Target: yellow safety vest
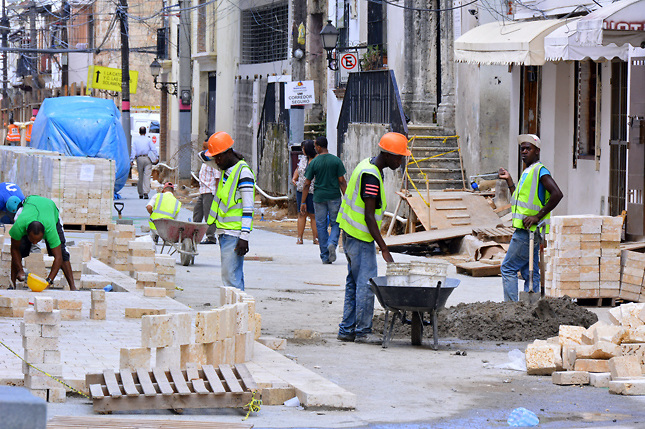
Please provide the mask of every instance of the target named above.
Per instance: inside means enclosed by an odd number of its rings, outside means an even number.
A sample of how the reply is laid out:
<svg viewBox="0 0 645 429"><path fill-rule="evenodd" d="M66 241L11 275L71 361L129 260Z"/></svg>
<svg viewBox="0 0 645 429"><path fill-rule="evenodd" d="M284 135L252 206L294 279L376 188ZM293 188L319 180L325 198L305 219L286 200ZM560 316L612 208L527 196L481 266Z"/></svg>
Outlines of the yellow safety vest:
<svg viewBox="0 0 645 429"><path fill-rule="evenodd" d="M241 173L244 168L251 170L246 161L240 160L233 168L229 176L223 178L219 181L217 189L213 199L210 212L207 221L209 225L215 222L217 229L236 230L242 230L243 204L241 196L236 200L237 190ZM251 223L251 231L252 229L252 221Z"/></svg>
<svg viewBox="0 0 645 429"><path fill-rule="evenodd" d="M149 225L151 229L157 231L153 221L157 219L166 218L175 219L179 212L182 204L176 199L172 193L168 192L164 192L155 196L155 201L153 205L153 210L150 216Z"/></svg>
<svg viewBox="0 0 645 429"><path fill-rule="evenodd" d="M524 229L523 220L529 216L536 216L540 210L545 206L540 200L538 194L540 175L540 170L545 166L541 163L537 162L526 168L522 175L526 174L524 179L515 190L511 198L512 227ZM545 233L549 233L550 216L550 212L543 218L539 221L545 220ZM545 204L550 200L550 193L545 190ZM533 225L530 230L534 232L537 226Z"/></svg>
<svg viewBox="0 0 645 429"><path fill-rule="evenodd" d="M371 163L369 157L359 163L352 173L346 192L343 197L341 206L337 217L337 221L341 229L351 236L362 241L371 242L374 240L368 229L365 219L365 204L360 194L361 180L363 174L370 174L378 178L380 186L381 207L375 210L375 217L379 230L380 230L386 205L386 200L381 172L376 166Z"/></svg>

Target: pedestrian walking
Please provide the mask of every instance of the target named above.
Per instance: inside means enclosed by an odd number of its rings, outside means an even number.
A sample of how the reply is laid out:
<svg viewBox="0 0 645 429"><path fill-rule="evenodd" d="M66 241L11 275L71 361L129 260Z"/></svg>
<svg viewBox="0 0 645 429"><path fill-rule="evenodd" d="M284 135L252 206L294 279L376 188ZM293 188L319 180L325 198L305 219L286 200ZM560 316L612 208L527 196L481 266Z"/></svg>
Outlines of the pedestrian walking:
<svg viewBox="0 0 645 429"><path fill-rule="evenodd" d="M207 222L213 200L221 175L219 168L214 167L203 162L200 168L199 175L199 195L193 211L193 222ZM217 244L215 232L216 232L216 226L213 222L209 227L206 233L206 238L199 244ZM208 139L203 142L203 149L205 152L208 148Z"/></svg>
<svg viewBox="0 0 645 429"><path fill-rule="evenodd" d="M316 156L315 145L313 140L305 140L302 144L302 149L303 155L300 156L297 167L294 172L292 182L296 187L296 193L297 207L299 208L302 202L302 192L306 181L305 172L308 165ZM297 230L297 244L303 244L303 237L307 218L309 218L312 231L313 243L318 245L318 239L317 228L315 218L315 210L313 204L314 183L313 180L310 186L308 195L305 202L306 208L306 214L298 211Z"/></svg>
<svg viewBox="0 0 645 429"><path fill-rule="evenodd" d="M148 199L151 187L150 183L153 160L149 159L152 155L157 161L159 156L157 150L149 137L146 136L146 127L142 125L139 129L139 135L132 138L131 163L136 160L138 176L137 188L140 199Z"/></svg>

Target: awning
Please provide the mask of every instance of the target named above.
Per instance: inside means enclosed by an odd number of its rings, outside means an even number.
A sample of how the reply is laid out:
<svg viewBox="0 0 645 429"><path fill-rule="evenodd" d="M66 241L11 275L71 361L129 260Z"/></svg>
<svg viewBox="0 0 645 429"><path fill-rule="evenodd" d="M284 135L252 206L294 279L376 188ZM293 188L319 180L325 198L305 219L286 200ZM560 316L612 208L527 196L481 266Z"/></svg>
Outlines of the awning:
<svg viewBox="0 0 645 429"><path fill-rule="evenodd" d="M598 9L580 19L577 28L578 32L577 39L578 44L584 46L607 45L611 43L621 46L628 43L635 47L640 47L645 40L645 0L622 0Z"/></svg>
<svg viewBox="0 0 645 429"><path fill-rule="evenodd" d="M578 43L578 36L577 25L580 19L575 19L569 21L564 25L556 29L544 39L545 51L545 57L547 61L576 60L581 60L590 59L596 61L603 58L609 60L615 58L619 58L624 61L627 61L629 53L629 45L627 44L620 46L614 44L610 44L606 46L599 45L591 46L583 46Z"/></svg>
<svg viewBox="0 0 645 429"><path fill-rule="evenodd" d="M479 26L465 33L454 42L455 48L454 52L456 61L480 64L507 64L540 65L545 64L544 38L555 29L565 24L567 20L536 20L538 21L504 22L493 22Z"/></svg>

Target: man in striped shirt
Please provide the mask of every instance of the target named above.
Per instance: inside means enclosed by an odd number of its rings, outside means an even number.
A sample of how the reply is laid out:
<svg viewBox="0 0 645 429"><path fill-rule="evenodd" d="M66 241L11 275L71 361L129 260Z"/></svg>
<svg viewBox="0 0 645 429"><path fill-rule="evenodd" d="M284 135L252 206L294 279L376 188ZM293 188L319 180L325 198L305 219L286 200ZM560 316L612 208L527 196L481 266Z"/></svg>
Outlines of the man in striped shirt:
<svg viewBox="0 0 645 429"><path fill-rule="evenodd" d="M207 221L214 197L221 175L219 168L211 166L206 163L202 163L199 173L199 190L200 194L193 210L193 221L198 222ZM199 244L216 244L216 228L214 224L211 224L206 233L206 238ZM203 149L208 150L208 139L203 144Z"/></svg>

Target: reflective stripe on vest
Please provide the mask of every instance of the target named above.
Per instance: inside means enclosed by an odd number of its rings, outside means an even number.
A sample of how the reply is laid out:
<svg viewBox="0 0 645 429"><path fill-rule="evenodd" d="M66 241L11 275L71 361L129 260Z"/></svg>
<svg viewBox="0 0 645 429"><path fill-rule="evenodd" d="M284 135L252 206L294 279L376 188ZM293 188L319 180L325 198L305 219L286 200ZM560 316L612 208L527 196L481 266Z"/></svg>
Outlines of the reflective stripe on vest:
<svg viewBox="0 0 645 429"><path fill-rule="evenodd" d="M213 200L207 222L209 224L215 223L217 228L231 230L242 230L243 206L243 202L241 197L237 200L235 198L242 170L245 168L251 169L245 161L240 160L233 168L229 176L220 180L215 194ZM251 223L251 231L252 229L252 221Z"/></svg>
<svg viewBox="0 0 645 429"><path fill-rule="evenodd" d="M29 124L26 129L26 132L25 137L27 142L30 142L31 140L31 136L32 132L33 124Z"/></svg>
<svg viewBox="0 0 645 429"><path fill-rule="evenodd" d="M157 195L161 195L157 197L153 206L153 210L150 216L149 225L152 230L156 230L153 220L164 218L174 219L177 215L181 207L181 203L169 192L165 192Z"/></svg>
<svg viewBox="0 0 645 429"><path fill-rule="evenodd" d="M511 198L512 223L513 227L524 229L523 219L530 216L536 216L544 206L540 200L538 195L540 175L540 170L545 166L541 163L537 162L529 166L525 171L526 175L520 186L517 187ZM550 217L550 212L541 219L545 221L545 232L549 233ZM547 203L551 195L546 190L545 199ZM536 224L529 229L533 232L536 228Z"/></svg>
<svg viewBox="0 0 645 429"><path fill-rule="evenodd" d="M346 192L342 199L342 203L337 218L340 228L353 237L362 241L371 242L374 240L368 229L365 219L365 204L360 194L361 180L363 174L370 174L378 178L380 187L381 207L375 210L375 217L379 230L381 226L386 205L386 200L383 188L383 182L380 170L367 158L359 163L352 173Z"/></svg>

